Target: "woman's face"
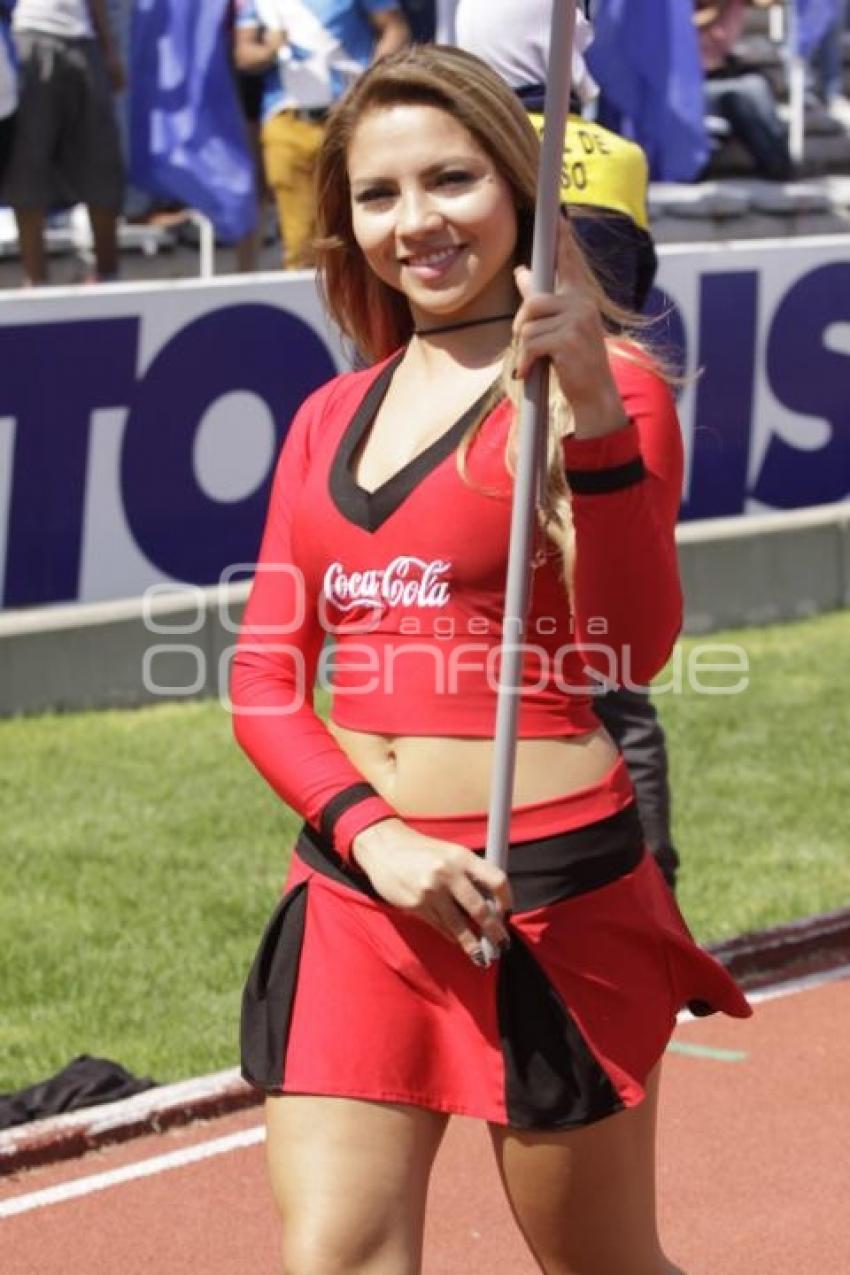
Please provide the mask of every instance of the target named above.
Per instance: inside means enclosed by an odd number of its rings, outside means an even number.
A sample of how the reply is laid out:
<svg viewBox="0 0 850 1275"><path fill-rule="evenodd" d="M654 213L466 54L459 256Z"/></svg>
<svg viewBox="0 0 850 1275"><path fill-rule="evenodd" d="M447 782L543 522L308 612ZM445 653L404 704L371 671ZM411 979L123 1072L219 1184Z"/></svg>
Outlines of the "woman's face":
<svg viewBox="0 0 850 1275"><path fill-rule="evenodd" d="M513 255L518 232L512 189L485 151L453 116L433 106L404 104L371 110L358 123L349 147L348 162L354 236L370 267L382 281L406 295L416 325L442 315L457 321L512 310L517 302L513 276Z"/></svg>

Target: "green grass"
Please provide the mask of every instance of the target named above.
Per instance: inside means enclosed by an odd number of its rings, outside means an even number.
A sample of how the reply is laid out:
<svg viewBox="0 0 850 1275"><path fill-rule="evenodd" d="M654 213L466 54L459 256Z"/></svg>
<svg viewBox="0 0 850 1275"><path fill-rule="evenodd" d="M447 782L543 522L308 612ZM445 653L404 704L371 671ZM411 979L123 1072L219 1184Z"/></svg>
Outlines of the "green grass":
<svg viewBox="0 0 850 1275"><path fill-rule="evenodd" d="M161 1081L233 1065L239 985L254 940L283 874L287 847L297 824L236 750L225 713L214 703L14 720L0 724L0 815L4 829L0 889L0 1004L0 1088L12 1088L50 1073L76 1053L102 1054Z"/></svg>
<svg viewBox="0 0 850 1275"><path fill-rule="evenodd" d="M42 1079L79 1052L111 1056L135 1072L166 1081L234 1065L241 982L284 872L297 821L273 796L232 743L228 719L216 703L9 720L0 723L0 823L3 829L0 898L0 1091ZM787 626L712 636L705 641L739 643L750 658L749 687L741 696L661 695L657 700L668 734L672 766L676 839L684 861L680 898L697 936L707 940L850 904L850 871L845 834L850 786L847 749L850 732L850 613L839 613ZM696 643L683 642L686 659Z"/></svg>
<svg viewBox="0 0 850 1275"><path fill-rule="evenodd" d="M674 807L674 834L683 859L680 898L690 924L701 939L718 939L794 918L850 905L850 859L847 832L850 803L850 612L844 611L789 625L716 634L700 642L739 644L749 657L749 687L740 695L662 695L655 698L667 733ZM687 655L698 644L693 638L681 643Z"/></svg>

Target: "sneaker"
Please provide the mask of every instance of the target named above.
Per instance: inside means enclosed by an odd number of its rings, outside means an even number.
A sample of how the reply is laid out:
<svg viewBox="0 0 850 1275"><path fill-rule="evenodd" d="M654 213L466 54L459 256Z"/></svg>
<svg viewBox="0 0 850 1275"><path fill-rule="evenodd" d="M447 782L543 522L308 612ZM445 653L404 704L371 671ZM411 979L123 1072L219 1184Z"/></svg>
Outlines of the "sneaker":
<svg viewBox="0 0 850 1275"><path fill-rule="evenodd" d="M850 99L842 94L831 98L827 104L827 111L831 118L850 128Z"/></svg>

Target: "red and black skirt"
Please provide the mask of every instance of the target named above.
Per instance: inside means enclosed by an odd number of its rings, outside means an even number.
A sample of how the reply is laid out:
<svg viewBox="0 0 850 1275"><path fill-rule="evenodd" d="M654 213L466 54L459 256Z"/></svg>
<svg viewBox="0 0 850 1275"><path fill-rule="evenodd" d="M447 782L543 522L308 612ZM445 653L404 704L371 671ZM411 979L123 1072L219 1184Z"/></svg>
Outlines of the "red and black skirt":
<svg viewBox="0 0 850 1275"><path fill-rule="evenodd" d="M331 844L306 825L299 836L284 893L266 928L244 991L241 1034L242 1074L265 1092L338 1096L413 1105L525 1129L565 1129L590 1123L641 1101L646 1079L668 1043L679 1008L747 1017L752 1010L724 968L695 944L653 859L645 849L634 802L620 764L602 785L553 801L515 810L508 870L515 906L507 922L511 945L488 970L476 967L462 950L424 922L381 901L363 875L339 859ZM485 816L406 820L424 833L483 846ZM574 826L591 811L599 816Z"/></svg>

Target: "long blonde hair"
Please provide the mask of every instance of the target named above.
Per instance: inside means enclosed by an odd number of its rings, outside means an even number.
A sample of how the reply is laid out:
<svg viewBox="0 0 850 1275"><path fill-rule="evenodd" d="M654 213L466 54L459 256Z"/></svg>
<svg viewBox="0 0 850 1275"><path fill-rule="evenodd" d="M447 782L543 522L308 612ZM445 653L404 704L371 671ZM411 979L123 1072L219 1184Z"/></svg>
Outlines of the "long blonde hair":
<svg viewBox="0 0 850 1275"><path fill-rule="evenodd" d="M361 353L375 361L385 357L406 343L413 333L413 320L405 297L376 276L367 263L354 237L347 160L350 143L362 118L370 111L396 105L429 105L446 112L463 125L494 164L513 194L517 220L515 264L530 265L540 146L538 136L519 100L502 79L477 57L451 46L413 46L377 62L362 75L330 114L317 165L317 237L315 245L320 286L328 313ZM572 412L554 378L550 377L548 477L541 501L541 522L563 552L568 566L571 559L569 497L562 461L562 438L573 429ZM635 317L609 300L585 261L586 281L609 328L621 332L633 331ZM505 355L502 380L505 394L517 405L520 391L512 375L516 354L511 347ZM468 450L489 409L470 427L458 450L458 466L465 477ZM506 463L513 472L517 412L507 442Z"/></svg>

